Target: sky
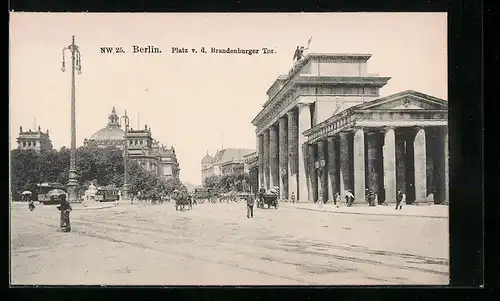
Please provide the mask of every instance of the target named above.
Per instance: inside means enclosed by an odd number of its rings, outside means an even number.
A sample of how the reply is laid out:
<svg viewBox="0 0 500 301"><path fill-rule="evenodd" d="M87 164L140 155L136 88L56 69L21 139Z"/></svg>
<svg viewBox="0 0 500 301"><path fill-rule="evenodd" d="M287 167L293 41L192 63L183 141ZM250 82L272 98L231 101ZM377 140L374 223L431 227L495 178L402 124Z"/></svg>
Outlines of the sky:
<svg viewBox="0 0 500 301"><path fill-rule="evenodd" d="M380 91L380 97L411 89L447 100L447 15L443 13L272 13L217 14L193 13L31 13L13 12L10 16L10 148L15 148L20 125L25 130L40 126L44 132L48 128L55 149L70 145L71 133L70 122L71 72L61 72L62 49L70 44L73 34L81 52L82 74L76 76L76 111L77 145L107 124L107 117L114 106L120 116L127 110L132 128L151 126L153 137L165 145L175 147L181 170L180 180L194 184L201 184L201 159L208 151L211 155L220 148L256 148L255 128L250 122L259 112L267 98L266 92L279 75L288 73L293 64L293 54L297 45L305 45L312 36L309 53L369 53L368 72L392 78ZM260 49L258 55L200 53L200 47ZM141 47L154 46L160 49L161 53L133 54L133 45ZM125 53L103 54L100 47L122 47ZM191 53L172 53L172 47L185 48ZM261 54L264 47L275 50L273 54ZM69 68L70 56L67 52L66 61ZM196 48L199 53L192 53L191 48Z"/></svg>

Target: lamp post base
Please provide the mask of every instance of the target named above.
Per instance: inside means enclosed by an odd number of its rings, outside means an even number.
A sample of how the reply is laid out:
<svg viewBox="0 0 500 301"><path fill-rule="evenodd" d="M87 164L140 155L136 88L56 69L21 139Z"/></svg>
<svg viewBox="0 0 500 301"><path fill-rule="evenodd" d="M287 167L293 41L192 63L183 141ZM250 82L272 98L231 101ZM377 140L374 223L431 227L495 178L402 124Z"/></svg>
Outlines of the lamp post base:
<svg viewBox="0 0 500 301"><path fill-rule="evenodd" d="M128 201L130 198L129 194L130 186L129 184L124 184L122 188L121 196L121 200L126 201Z"/></svg>
<svg viewBox="0 0 500 301"><path fill-rule="evenodd" d="M68 197L67 201L71 203L77 203L81 202L78 197L77 191L78 185L77 177L76 172L75 170L70 170L69 175L69 179L67 185L67 193Z"/></svg>
<svg viewBox="0 0 500 301"><path fill-rule="evenodd" d="M73 203L79 203L80 201L78 197L77 191L78 185L77 183L68 182L67 187L68 202Z"/></svg>

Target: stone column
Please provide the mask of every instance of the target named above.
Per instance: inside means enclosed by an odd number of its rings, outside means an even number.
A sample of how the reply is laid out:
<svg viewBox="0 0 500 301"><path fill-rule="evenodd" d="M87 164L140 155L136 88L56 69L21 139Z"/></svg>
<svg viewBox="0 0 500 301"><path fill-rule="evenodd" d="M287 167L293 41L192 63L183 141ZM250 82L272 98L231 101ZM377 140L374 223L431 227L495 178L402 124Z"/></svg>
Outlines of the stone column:
<svg viewBox="0 0 500 301"><path fill-rule="evenodd" d="M297 201L308 201L308 197L307 180L306 170L308 166L306 158L304 156L304 150L305 146L306 138L302 133L307 130L311 127L311 121L310 104L298 104L298 169L298 192Z"/></svg>
<svg viewBox="0 0 500 301"><path fill-rule="evenodd" d="M440 160L435 160L437 151L440 151L436 143L437 137L436 133L437 133L436 128L429 128L425 130L426 138L426 185L427 189L426 198L427 202L433 203L440 197L436 188L436 174L435 169L440 167L438 162Z"/></svg>
<svg viewBox="0 0 500 301"><path fill-rule="evenodd" d="M403 135L400 134L396 136L396 145L395 149L396 161L396 189L405 193L408 198L408 193L406 187L406 142Z"/></svg>
<svg viewBox="0 0 500 301"><path fill-rule="evenodd" d="M334 137L328 137L327 142L327 163L328 187L328 200L333 202L335 194L340 191L339 190L337 183L338 168L336 160L337 156L337 153L335 139Z"/></svg>
<svg viewBox="0 0 500 301"><path fill-rule="evenodd" d="M264 130L264 143L263 149L264 171L264 187L269 190L270 184L270 178L269 159L269 154L270 154L269 150L269 146L270 140L269 141L270 136L269 129Z"/></svg>
<svg viewBox="0 0 500 301"><path fill-rule="evenodd" d="M346 190L350 188L350 173L349 150L349 140L348 133L343 132L339 134L340 138L339 142L340 144L340 158L339 162L340 168L340 189L342 200L343 202L345 199L345 194Z"/></svg>
<svg viewBox="0 0 500 301"><path fill-rule="evenodd" d="M354 194L356 203L364 203L365 201L365 152L364 133L363 129L357 129L354 134L353 154L354 168Z"/></svg>
<svg viewBox="0 0 500 301"><path fill-rule="evenodd" d="M287 146L288 141L286 125L286 117L279 119L279 176L280 198L283 199L288 199L288 182L287 178L288 168L288 144Z"/></svg>
<svg viewBox="0 0 500 301"><path fill-rule="evenodd" d="M366 164L367 168L366 172L368 180L367 187L372 190L378 195L380 194L380 190L379 183L380 176L379 163L382 158L380 154L379 136L378 132L370 132L366 134L367 144L367 160Z"/></svg>
<svg viewBox="0 0 500 301"><path fill-rule="evenodd" d="M270 187L274 187L279 186L279 174L278 170L279 166L279 159L278 138L276 126L274 126L274 125L270 127L270 139L269 137L270 143L269 141L270 149L269 157L270 163Z"/></svg>
<svg viewBox="0 0 500 301"><path fill-rule="evenodd" d="M257 136L257 145L258 165L258 180L257 187L258 185L257 191L263 185L265 186L264 165L264 136L265 135L261 134Z"/></svg>
<svg viewBox="0 0 500 301"><path fill-rule="evenodd" d="M444 130L444 193L444 203L447 204L449 203L449 143L448 130L446 127Z"/></svg>
<svg viewBox="0 0 500 301"><path fill-rule="evenodd" d="M415 137L413 145L414 149L414 158L415 192L415 202L426 202L427 198L427 190L426 167L426 145L425 132L423 128L419 128Z"/></svg>
<svg viewBox="0 0 500 301"><path fill-rule="evenodd" d="M308 168L309 171L308 176L308 198L309 202L312 201L317 201L318 189L318 183L317 170L315 167L315 163L317 160L316 152L315 149L315 145L311 144L307 146Z"/></svg>
<svg viewBox="0 0 500 301"><path fill-rule="evenodd" d="M287 137L288 153L288 196L291 197L292 191L295 195L295 199L297 200L298 191L297 190L297 184L298 162L298 126L297 117L294 111L287 112L288 124L288 133Z"/></svg>
<svg viewBox="0 0 500 301"><path fill-rule="evenodd" d="M317 143L317 161L320 165L318 171L318 201L322 202L328 199L328 179L326 161L326 153L325 155L326 141L322 140ZM321 164L323 161L324 165Z"/></svg>
<svg viewBox="0 0 500 301"><path fill-rule="evenodd" d="M385 202L388 203L396 202L396 146L395 133L393 128L388 128L385 132L384 140L383 153L384 182L385 198Z"/></svg>

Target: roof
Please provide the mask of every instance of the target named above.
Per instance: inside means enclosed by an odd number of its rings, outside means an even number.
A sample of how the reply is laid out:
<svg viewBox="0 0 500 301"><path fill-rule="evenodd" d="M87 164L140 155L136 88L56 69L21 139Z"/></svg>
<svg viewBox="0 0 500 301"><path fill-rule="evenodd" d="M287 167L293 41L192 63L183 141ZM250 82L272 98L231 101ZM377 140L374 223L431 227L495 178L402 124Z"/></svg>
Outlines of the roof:
<svg viewBox="0 0 500 301"><path fill-rule="evenodd" d="M243 161L245 155L252 153L255 150L247 149L242 149L226 148L228 149L224 149L217 152L213 159L213 163L222 164L231 161Z"/></svg>
<svg viewBox="0 0 500 301"><path fill-rule="evenodd" d="M111 141L124 140L125 134L123 130L119 127L112 126L108 126L99 130L90 137L91 140L100 141Z"/></svg>
<svg viewBox="0 0 500 301"><path fill-rule="evenodd" d="M207 164L212 163L213 158L207 153L203 158L201 162L203 164Z"/></svg>

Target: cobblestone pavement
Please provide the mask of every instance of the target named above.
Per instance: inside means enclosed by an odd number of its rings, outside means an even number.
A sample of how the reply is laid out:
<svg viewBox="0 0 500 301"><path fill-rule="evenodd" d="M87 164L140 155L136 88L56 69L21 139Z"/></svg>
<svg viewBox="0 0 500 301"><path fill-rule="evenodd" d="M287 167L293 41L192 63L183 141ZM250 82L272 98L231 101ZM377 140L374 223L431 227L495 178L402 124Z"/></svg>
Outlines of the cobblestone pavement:
<svg viewBox="0 0 500 301"><path fill-rule="evenodd" d="M253 219L246 219L246 207L244 203L197 204L192 210L176 211L172 202L160 205L140 204L122 204L108 209L72 211L72 233L61 233L58 228L59 214L55 206L39 206L31 213L26 206L13 206L11 210L11 284L70 285L82 284L91 285L371 285L410 284L447 284L449 279L448 240L448 220L440 218L339 214L294 208L291 204L276 209L255 209Z"/></svg>

